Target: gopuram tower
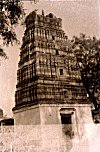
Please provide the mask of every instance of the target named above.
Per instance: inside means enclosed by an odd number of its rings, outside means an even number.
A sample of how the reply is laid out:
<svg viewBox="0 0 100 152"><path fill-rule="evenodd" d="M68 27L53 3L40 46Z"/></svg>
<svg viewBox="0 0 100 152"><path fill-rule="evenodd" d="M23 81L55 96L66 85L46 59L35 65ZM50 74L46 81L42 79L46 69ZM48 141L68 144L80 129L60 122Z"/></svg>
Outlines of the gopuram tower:
<svg viewBox="0 0 100 152"><path fill-rule="evenodd" d="M76 65L76 59L73 53L73 51L69 51L67 45L68 47L68 41L67 37L62 29L62 22L61 18L57 18L51 13L45 16L43 10L41 15L37 14L36 11L32 11L26 18L25 22L26 28L23 39L20 55L20 60L18 65L16 90L15 97L15 106L13 109L15 124L27 125L28 124L61 124L76 123L76 119L78 123L88 122L91 121L91 109L87 99L85 90L82 84L80 74Z"/></svg>

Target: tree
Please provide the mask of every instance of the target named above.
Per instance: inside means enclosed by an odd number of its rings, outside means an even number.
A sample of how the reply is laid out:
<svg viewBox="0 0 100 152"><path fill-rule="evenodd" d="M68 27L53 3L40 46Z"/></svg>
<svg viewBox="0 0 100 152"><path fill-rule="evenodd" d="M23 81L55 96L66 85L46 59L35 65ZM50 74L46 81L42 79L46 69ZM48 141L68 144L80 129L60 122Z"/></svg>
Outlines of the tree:
<svg viewBox="0 0 100 152"><path fill-rule="evenodd" d="M21 0L1 0L0 3L0 39L2 39L3 46L4 45L9 45L11 43L12 46L14 41L15 42L18 43L17 37L14 29L15 25L16 25L20 22L18 21L21 20L25 14L24 11L23 7L22 2L19 1ZM0 48L0 56L3 56L3 54L5 58L6 55L1 47Z"/></svg>
<svg viewBox="0 0 100 152"><path fill-rule="evenodd" d="M18 25L20 20L22 20L25 15L25 11L23 7L23 4L21 0L0 0L0 43L4 43L2 44L8 46L10 43L12 46L15 41L18 45L19 42L17 38L17 36L15 32L15 26ZM4 51L1 46L0 44L0 55L1 57L5 57L5 58L7 57ZM32 1L36 2L38 0L29 0Z"/></svg>
<svg viewBox="0 0 100 152"><path fill-rule="evenodd" d="M92 38L87 36L83 34L80 34L80 37L78 37L74 36L71 42L71 46L74 52L77 59L77 61L81 75L81 77L83 84L85 87L90 100L94 105L96 111L99 107L100 97L100 40L99 40L94 37Z"/></svg>

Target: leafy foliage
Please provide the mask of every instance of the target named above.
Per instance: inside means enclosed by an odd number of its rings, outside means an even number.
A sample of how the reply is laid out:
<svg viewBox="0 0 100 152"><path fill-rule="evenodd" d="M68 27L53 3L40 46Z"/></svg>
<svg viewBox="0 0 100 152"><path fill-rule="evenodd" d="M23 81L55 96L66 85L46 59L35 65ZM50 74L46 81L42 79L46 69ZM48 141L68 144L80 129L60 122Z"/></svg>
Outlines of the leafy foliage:
<svg viewBox="0 0 100 152"><path fill-rule="evenodd" d="M80 34L80 37L76 37L74 36L71 42L72 44L72 49L73 49L76 56L78 65L79 65L79 69L81 73L81 76L83 84L85 87L88 95L91 101L94 105L95 109L98 109L98 106L100 101L99 97L100 99L100 40L96 39L95 37L91 38L92 37L87 37L86 35L82 34Z"/></svg>
<svg viewBox="0 0 100 152"><path fill-rule="evenodd" d="M23 7L22 2L19 1L21 0L1 0L0 3L0 36L1 36L3 40L3 44L5 45L9 45L11 43L13 45L14 40L17 44L18 42L17 37L15 32L14 29L14 25L18 24L19 22L19 20L21 20L25 14Z"/></svg>

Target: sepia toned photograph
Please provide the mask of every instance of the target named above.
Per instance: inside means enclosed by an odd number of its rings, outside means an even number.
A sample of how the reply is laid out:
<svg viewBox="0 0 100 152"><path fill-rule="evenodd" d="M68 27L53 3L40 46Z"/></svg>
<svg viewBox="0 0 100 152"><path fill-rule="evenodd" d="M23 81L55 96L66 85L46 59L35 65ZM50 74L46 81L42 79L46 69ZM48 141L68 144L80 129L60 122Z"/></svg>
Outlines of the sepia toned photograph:
<svg viewBox="0 0 100 152"><path fill-rule="evenodd" d="M100 0L0 0L0 152L100 152Z"/></svg>

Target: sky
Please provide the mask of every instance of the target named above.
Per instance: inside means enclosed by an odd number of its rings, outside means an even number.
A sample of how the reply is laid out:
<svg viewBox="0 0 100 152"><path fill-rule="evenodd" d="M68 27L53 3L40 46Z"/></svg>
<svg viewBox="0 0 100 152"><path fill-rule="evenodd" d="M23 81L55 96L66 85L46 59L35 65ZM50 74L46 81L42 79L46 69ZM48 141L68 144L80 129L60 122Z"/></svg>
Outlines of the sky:
<svg viewBox="0 0 100 152"><path fill-rule="evenodd" d="M85 33L86 35L100 37L100 19L99 4L100 6L99 0L59 0L38 0L40 1L36 3L38 4L31 3L30 1L26 0L24 0L24 6L26 14L26 15L30 13L32 11L36 9L37 9L37 13L41 14L43 8L45 15L52 13L57 17L60 18L58 17L62 18L62 27L68 37L70 38L74 35L78 35L81 33ZM17 80L17 73L19 57L20 50L21 44L18 47L17 45L6 47L4 49L8 56L8 58L9 59L5 60L0 59L0 107L1 108L4 110L4 115L8 115L6 116L11 117L13 116L12 109L14 107L15 103L15 99L14 97L16 88ZM25 27L20 25L17 27L16 28L16 32L18 37L21 43L21 41Z"/></svg>

